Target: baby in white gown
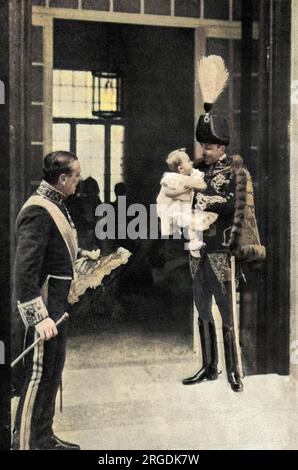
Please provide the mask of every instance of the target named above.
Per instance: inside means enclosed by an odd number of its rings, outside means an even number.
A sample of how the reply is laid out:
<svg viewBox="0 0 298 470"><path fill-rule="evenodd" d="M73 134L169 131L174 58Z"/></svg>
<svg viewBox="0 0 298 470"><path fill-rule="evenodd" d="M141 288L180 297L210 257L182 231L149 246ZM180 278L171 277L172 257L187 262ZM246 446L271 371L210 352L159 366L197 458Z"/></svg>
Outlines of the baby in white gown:
<svg viewBox="0 0 298 470"><path fill-rule="evenodd" d="M161 180L161 189L157 199L157 213L161 221L161 232L163 236L173 235L176 230L185 229L184 233L189 238L188 249L198 255L203 245L203 231L208 229L211 224L217 219L218 215L212 212L203 211L200 207L196 206L192 209L194 190L204 192L207 187L204 178L204 173L196 169L193 169L193 164L185 150L186 149L178 149L169 154L166 161L171 171L164 174Z"/></svg>

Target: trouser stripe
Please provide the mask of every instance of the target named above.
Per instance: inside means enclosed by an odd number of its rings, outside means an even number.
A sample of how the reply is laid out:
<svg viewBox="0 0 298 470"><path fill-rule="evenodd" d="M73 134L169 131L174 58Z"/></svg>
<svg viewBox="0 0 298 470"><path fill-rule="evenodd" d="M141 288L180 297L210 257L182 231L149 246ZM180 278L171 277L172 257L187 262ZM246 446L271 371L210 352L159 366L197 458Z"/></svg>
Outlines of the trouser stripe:
<svg viewBox="0 0 298 470"><path fill-rule="evenodd" d="M30 448L31 427L32 415L38 389L42 375L43 369L44 343L43 341L40 341L34 349L32 372L31 378L28 386L25 398L21 417L20 434L20 450L29 450ZM37 332L35 332L34 339L35 341L37 338Z"/></svg>

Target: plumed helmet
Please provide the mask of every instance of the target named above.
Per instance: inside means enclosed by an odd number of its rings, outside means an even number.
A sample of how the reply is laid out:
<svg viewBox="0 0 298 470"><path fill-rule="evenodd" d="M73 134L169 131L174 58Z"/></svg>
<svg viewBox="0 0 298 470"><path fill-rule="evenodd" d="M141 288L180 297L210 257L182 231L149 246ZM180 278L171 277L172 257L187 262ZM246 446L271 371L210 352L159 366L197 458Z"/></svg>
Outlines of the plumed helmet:
<svg viewBox="0 0 298 470"><path fill-rule="evenodd" d="M203 143L218 144L227 146L230 142L229 129L229 125L228 121L225 117L217 115L211 115L207 113L200 116L197 124L196 133L196 138L198 142Z"/></svg>
<svg viewBox="0 0 298 470"><path fill-rule="evenodd" d="M200 59L198 66L198 78L204 102L204 107L205 113L199 117L196 130L196 138L198 142L203 143L217 144L224 145L228 145L230 141L228 120L223 116L215 115L211 115L210 112L213 105L228 83L229 74L221 57L216 55L211 55Z"/></svg>

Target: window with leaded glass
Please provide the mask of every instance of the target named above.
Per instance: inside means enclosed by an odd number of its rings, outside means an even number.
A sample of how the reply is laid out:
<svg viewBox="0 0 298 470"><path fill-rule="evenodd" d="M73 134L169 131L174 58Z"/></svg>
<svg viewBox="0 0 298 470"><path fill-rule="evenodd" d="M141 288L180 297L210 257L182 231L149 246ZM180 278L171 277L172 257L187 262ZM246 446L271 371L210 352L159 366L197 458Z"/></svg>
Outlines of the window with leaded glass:
<svg viewBox="0 0 298 470"><path fill-rule="evenodd" d="M117 99L115 102L115 88L119 84L113 81L116 77L108 77L103 74L104 79L100 105L104 112L94 116L93 76L91 71L81 71L54 69L53 74L53 150L64 150L71 151L77 154L81 164L83 180L91 175L99 184L101 201L108 202L114 200L114 188L115 184L123 181L123 166L125 135L125 129L123 120L119 113L114 113L117 109Z"/></svg>

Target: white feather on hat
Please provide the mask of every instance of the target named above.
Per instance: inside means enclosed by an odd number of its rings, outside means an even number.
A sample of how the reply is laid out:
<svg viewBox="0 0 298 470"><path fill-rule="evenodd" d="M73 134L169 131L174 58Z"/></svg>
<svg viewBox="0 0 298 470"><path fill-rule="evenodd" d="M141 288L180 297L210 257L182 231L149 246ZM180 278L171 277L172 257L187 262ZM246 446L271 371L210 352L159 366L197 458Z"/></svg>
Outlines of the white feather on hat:
<svg viewBox="0 0 298 470"><path fill-rule="evenodd" d="M213 55L209 55L211 56L206 56L201 59L198 64L198 79L201 91L203 97L205 110L208 112L219 96L222 93L228 82L229 77L229 73L221 56ZM211 106L205 106L206 104Z"/></svg>

